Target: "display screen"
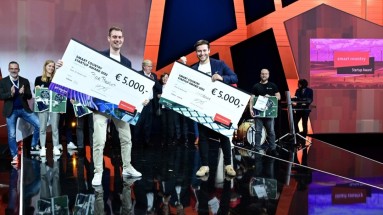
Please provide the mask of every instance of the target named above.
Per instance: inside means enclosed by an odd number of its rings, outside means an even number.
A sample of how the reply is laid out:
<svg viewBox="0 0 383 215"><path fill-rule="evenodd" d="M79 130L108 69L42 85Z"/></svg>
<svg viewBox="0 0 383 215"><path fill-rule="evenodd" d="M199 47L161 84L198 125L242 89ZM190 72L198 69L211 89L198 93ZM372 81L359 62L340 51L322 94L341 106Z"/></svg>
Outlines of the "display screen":
<svg viewBox="0 0 383 215"><path fill-rule="evenodd" d="M382 76L383 70L383 39L310 39L310 83L312 88L317 89L379 89L383 88L383 80Z"/></svg>

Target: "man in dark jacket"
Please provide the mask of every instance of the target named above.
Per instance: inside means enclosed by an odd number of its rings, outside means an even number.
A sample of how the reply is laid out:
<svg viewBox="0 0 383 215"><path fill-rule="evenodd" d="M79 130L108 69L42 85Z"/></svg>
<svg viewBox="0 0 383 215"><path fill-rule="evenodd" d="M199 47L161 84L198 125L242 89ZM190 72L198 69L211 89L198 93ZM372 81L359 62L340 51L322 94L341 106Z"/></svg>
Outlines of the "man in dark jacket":
<svg viewBox="0 0 383 215"><path fill-rule="evenodd" d="M292 99L296 102L294 102L295 115L294 116L294 122L295 132L299 133L299 128L298 124L301 119L302 121L302 126L303 130L301 133L303 137L307 137L306 136L308 132L308 121L309 115L311 111L310 106L313 100L313 91L312 89L308 87L308 81L305 79L300 79L298 82L298 88L295 93L295 98Z"/></svg>
<svg viewBox="0 0 383 215"><path fill-rule="evenodd" d="M6 119L8 135L8 142L12 157L13 157L12 164L18 164L18 150L16 140L16 129L17 119L21 118L32 125L34 129L31 147L35 149L38 144L39 138L39 121L37 116L33 113L28 104L28 100L32 98L32 92L31 94L30 84L28 80L24 78L19 76L20 69L18 63L14 61L11 61L8 68L10 75L1 80L0 81L0 99L4 101L3 115Z"/></svg>
<svg viewBox="0 0 383 215"><path fill-rule="evenodd" d="M150 140L153 121L155 111L158 107L157 99L158 95L162 93L162 87L159 82L156 74L152 72L153 65L151 60L145 59L142 63L142 70L138 72L142 75L147 77L155 82L154 87L153 85L152 91L146 101L145 105L142 110L140 117L134 129L134 140L135 144L142 144L141 137L144 137L143 145L151 145Z"/></svg>
<svg viewBox="0 0 383 215"><path fill-rule="evenodd" d="M194 45L199 62L192 66L193 69L196 69L210 76L211 76L212 81L221 81L227 84L236 84L238 80L236 74L222 61L210 58L209 56L210 52L210 45L208 41L204 40L200 40ZM195 174L200 177L207 175L209 173L208 158L209 147L208 143L208 139L212 131L208 128L201 124L198 124L199 136L199 149L201 160L201 165L200 169ZM225 169L225 173L229 176L235 176L236 174L231 164L232 160L231 151L231 143L229 138L221 134L212 134L215 135L219 135L220 142L223 154Z"/></svg>

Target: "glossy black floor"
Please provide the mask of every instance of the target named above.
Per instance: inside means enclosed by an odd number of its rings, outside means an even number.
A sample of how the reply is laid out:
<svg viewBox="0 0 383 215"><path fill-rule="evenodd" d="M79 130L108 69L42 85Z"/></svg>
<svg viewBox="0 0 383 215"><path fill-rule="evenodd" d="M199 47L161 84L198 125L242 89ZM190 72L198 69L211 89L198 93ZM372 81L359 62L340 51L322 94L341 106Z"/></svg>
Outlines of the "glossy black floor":
<svg viewBox="0 0 383 215"><path fill-rule="evenodd" d="M23 150L21 166L11 167L9 159L2 156L0 167L1 214L240 214L327 214L383 214L383 167L381 163L312 138L312 145L305 149L297 151L297 147L291 147L287 142L279 141L279 158L257 154L246 149L246 144L237 143L233 151L234 165L238 176L232 179L225 177L220 157L219 144L211 140L209 158L210 173L208 177L196 178L195 173L199 167L198 147L191 143L187 147L183 144L161 147L158 141L149 146L133 145L132 162L135 168L144 175L140 178L121 178L121 160L119 148L108 142L105 148L104 160L105 166L102 186L92 188L93 169L89 145L85 151L68 151L65 146L61 156L54 157L48 148L46 159L31 155L27 150Z"/></svg>

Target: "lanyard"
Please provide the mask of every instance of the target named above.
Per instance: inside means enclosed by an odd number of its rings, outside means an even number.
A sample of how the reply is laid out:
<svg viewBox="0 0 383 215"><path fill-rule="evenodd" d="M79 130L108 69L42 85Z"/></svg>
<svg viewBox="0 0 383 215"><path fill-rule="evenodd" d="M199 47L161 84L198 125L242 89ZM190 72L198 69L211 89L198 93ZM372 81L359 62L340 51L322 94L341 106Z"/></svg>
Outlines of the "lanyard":
<svg viewBox="0 0 383 215"><path fill-rule="evenodd" d="M19 89L19 83L20 79L17 80L17 85L15 84L13 80L10 79L10 80L14 87L17 87L15 88Z"/></svg>

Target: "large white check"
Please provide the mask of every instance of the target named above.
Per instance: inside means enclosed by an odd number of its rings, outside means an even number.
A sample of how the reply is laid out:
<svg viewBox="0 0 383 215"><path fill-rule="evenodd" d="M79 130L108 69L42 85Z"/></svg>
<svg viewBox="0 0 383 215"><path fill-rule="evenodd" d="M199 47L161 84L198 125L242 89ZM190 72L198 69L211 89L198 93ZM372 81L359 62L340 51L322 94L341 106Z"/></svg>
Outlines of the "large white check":
<svg viewBox="0 0 383 215"><path fill-rule="evenodd" d="M62 59L64 64L56 73L49 88L51 90L83 104L98 111L102 112L129 123L135 125L143 108L143 100L148 99L154 85L154 81L149 78L144 76L112 59L103 55L91 48L73 39L69 43Z"/></svg>
<svg viewBox="0 0 383 215"><path fill-rule="evenodd" d="M160 103L173 110L215 131L227 136L232 136L234 131L237 127L239 121L251 97L252 96L236 88L219 81L213 82L210 76L177 62L175 62L167 82L160 99Z"/></svg>

